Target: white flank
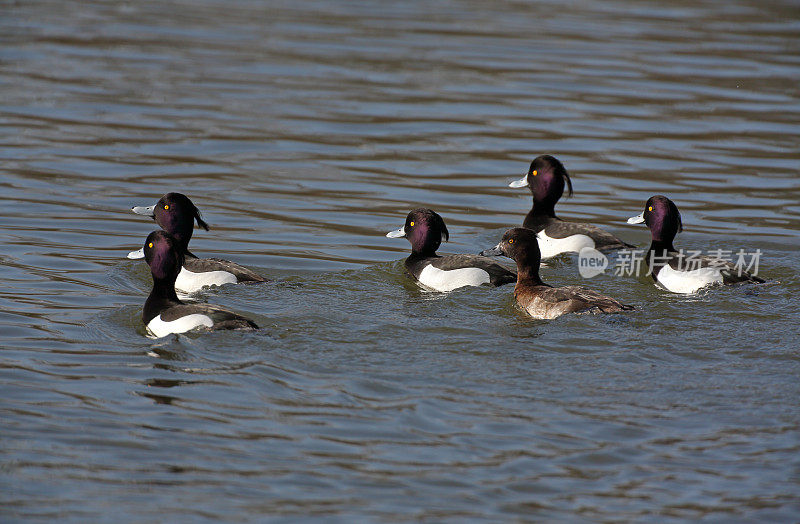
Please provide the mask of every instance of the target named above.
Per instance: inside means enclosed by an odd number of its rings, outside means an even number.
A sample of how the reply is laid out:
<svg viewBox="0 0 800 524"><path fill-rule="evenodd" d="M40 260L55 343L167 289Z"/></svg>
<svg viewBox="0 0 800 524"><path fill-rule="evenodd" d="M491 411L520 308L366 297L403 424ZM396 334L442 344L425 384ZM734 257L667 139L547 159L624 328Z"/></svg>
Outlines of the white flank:
<svg viewBox="0 0 800 524"><path fill-rule="evenodd" d="M583 234L577 234L561 239L548 237L544 230L537 233L538 242L542 258L550 258L562 253L573 252L579 253L583 248L587 247L594 248L596 243L588 236Z"/></svg>
<svg viewBox="0 0 800 524"><path fill-rule="evenodd" d="M451 291L458 288L466 286L477 286L490 283L490 275L485 271L478 268L463 268L451 270L442 270L429 265L421 271L419 278L419 282L428 287L440 291Z"/></svg>
<svg viewBox="0 0 800 524"><path fill-rule="evenodd" d="M723 278L719 270L714 268L702 268L689 271L678 271L673 269L668 265L664 265L657 275L657 280L666 290L676 293L693 293L709 285L723 282Z"/></svg>
<svg viewBox="0 0 800 524"><path fill-rule="evenodd" d="M204 287L214 285L218 286L229 283L237 283L236 276L226 271L215 271L196 273L190 271L183 267L178 276L175 283L175 290L190 293L198 291Z"/></svg>
<svg viewBox="0 0 800 524"><path fill-rule="evenodd" d="M213 327L213 322L211 318L203 314L197 313L181 317L181 318L168 322L161 320L161 315L157 316L150 321L147 326L147 330L153 335L158 338L166 336L173 333L183 333L200 326Z"/></svg>

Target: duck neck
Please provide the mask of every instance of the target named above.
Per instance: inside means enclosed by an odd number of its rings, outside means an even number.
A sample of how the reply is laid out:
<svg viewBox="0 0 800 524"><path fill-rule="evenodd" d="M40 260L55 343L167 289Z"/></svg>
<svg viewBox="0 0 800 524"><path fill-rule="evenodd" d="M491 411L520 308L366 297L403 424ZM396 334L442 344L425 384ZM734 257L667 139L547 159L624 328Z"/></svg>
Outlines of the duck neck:
<svg viewBox="0 0 800 524"><path fill-rule="evenodd" d="M554 209L557 200L547 199L545 200L534 200L529 215L548 217L556 217Z"/></svg>
<svg viewBox="0 0 800 524"><path fill-rule="evenodd" d="M673 245L672 240L667 241L659 239L652 239L649 251L659 254L666 252L677 252Z"/></svg>
<svg viewBox="0 0 800 524"><path fill-rule="evenodd" d="M439 240L434 240L433 235L429 235L420 240L415 238L411 243L412 246L411 257L420 258L436 257L436 251L440 245L441 241Z"/></svg>
<svg viewBox="0 0 800 524"><path fill-rule="evenodd" d="M523 223L523 227L539 232L547 226L551 222L558 219L555 214L554 209L554 203L546 202L540 202L534 201L533 205L526 217Z"/></svg>
<svg viewBox="0 0 800 524"><path fill-rule="evenodd" d="M153 287L149 296L149 299L160 299L170 301L168 302L182 303L177 296L175 289L175 283L177 275L171 278L153 278Z"/></svg>
<svg viewBox="0 0 800 524"><path fill-rule="evenodd" d="M175 228L175 232L169 231L178 242L178 247L186 259L187 258L199 258L188 250L188 245L193 233L193 223L190 223L188 228L184 226Z"/></svg>
<svg viewBox="0 0 800 524"><path fill-rule="evenodd" d="M153 288L144 305L142 313L142 319L145 325L146 325L164 309L171 306L183 304L178 298L174 288L175 278L167 279L159 279L154 277L154 281Z"/></svg>
<svg viewBox="0 0 800 524"><path fill-rule="evenodd" d="M178 231L173 234L174 238L178 241L180 249L184 254L188 253L188 245L190 240L192 236L193 231L190 227L188 230Z"/></svg>
<svg viewBox="0 0 800 524"><path fill-rule="evenodd" d="M409 261L438 257L435 249L428 249L424 248L417 250L413 250L408 258Z"/></svg>
<svg viewBox="0 0 800 524"><path fill-rule="evenodd" d="M524 283L529 283L537 285L541 285L543 283L539 275L540 257L524 253L518 256L516 260L518 277L517 284Z"/></svg>

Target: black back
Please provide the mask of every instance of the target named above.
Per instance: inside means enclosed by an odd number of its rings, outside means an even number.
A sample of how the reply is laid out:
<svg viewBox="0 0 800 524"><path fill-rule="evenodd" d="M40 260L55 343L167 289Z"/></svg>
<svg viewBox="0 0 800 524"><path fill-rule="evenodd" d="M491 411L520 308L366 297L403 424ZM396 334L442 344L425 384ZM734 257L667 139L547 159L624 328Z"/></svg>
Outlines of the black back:
<svg viewBox="0 0 800 524"><path fill-rule="evenodd" d="M191 258L187 257L184 263L184 267L188 270L195 273L199 273L215 271L224 271L233 274L236 278L238 282L250 283L257 282L266 282L265 278L251 270L234 262L216 258Z"/></svg>
<svg viewBox="0 0 800 524"><path fill-rule="evenodd" d="M596 226L586 223L580 223L564 221L556 217L539 217L543 219L540 223L545 225L529 228L537 232L543 231L549 237L555 239L560 239L579 234L585 235L589 237L594 241L596 249L601 251L615 249L630 248L634 246L623 241L612 234ZM528 228L526 224L524 227Z"/></svg>

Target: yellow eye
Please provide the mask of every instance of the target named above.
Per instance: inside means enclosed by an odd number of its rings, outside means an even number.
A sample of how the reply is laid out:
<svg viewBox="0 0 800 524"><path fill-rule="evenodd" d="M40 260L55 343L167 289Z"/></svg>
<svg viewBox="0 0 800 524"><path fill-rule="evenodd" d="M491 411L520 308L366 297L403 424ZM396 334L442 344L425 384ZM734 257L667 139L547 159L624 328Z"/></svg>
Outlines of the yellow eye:
<svg viewBox="0 0 800 524"><path fill-rule="evenodd" d="M514 239L512 238L508 240L509 244L513 244L514 243Z"/></svg>
<svg viewBox="0 0 800 524"><path fill-rule="evenodd" d="M148 245L149 248L153 248L153 244L151 241Z"/></svg>
<svg viewBox="0 0 800 524"><path fill-rule="evenodd" d="M647 210L652 212L653 211L653 207L651 206L649 206L648 208L649 209Z"/></svg>
<svg viewBox="0 0 800 524"><path fill-rule="evenodd" d="M169 205L167 204L165 204L164 207L165 210L168 210L169 209Z"/></svg>
<svg viewBox="0 0 800 524"><path fill-rule="evenodd" d="M415 224L414 220L413 222L412 220L409 225L411 226L409 227L413 227Z"/></svg>
<svg viewBox="0 0 800 524"><path fill-rule="evenodd" d="M532 177L533 176L537 176L538 172L537 174L537 170L535 170L531 172Z"/></svg>

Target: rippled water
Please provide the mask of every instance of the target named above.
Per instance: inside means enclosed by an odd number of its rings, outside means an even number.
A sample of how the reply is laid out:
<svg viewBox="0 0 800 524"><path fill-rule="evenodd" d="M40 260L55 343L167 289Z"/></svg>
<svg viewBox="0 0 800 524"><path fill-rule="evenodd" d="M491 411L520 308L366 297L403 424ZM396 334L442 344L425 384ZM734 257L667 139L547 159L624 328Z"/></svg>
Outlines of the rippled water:
<svg viewBox="0 0 800 524"><path fill-rule="evenodd" d="M796 521L800 506L798 331L800 180L800 14L794 2L496 2L206 2L7 2L0 17L0 273L0 411L0 514L2 520L141 521L259 520L272 517L383 521L628 520ZM572 173L577 195L558 206L562 217L596 223L644 247L648 232L625 224L651 194L666 193L680 206L686 227L676 244L693 249L760 249L764 285L717 289L689 297L666 294L643 280L606 274L584 282L572 257L559 258L543 274L554 284L584 283L638 307L634 314L531 321L514 307L510 287L465 289L446 294L422 292L401 273L408 243L383 237L415 206L431 206L444 216L452 235L442 252L475 252L495 244L506 227L520 224L531 203L527 192L506 188L540 152L557 155ZM245 312L265 328L258 333L219 333L148 340L139 317L151 281L145 264L124 259L155 225L128 212L131 205L150 205L167 191L184 191L200 207L213 230L195 233L193 252L237 260L273 279L269 284L208 290L200 298Z"/></svg>

